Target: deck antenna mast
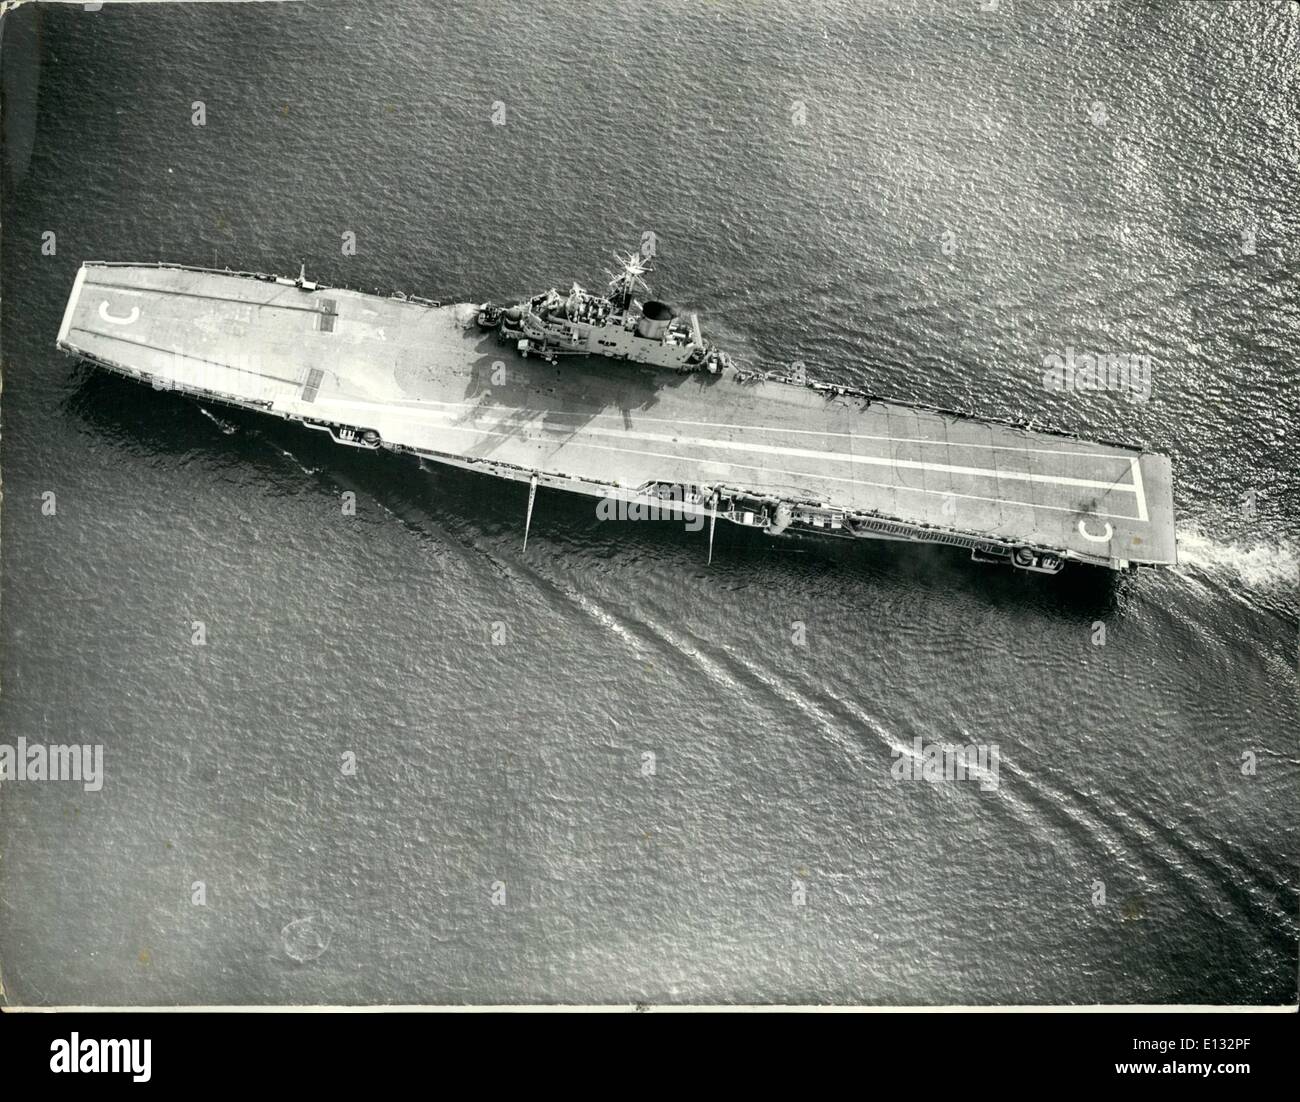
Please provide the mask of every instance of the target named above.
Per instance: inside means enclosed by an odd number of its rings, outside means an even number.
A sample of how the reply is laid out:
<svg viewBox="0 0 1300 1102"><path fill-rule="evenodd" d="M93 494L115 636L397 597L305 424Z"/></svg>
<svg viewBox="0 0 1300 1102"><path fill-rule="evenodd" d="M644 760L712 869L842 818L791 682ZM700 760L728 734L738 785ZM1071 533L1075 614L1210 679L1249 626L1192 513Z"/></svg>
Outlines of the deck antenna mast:
<svg viewBox="0 0 1300 1102"><path fill-rule="evenodd" d="M710 502L710 521L708 545L708 556L707 563L711 565L714 541L714 534L718 512L718 491L715 489Z"/></svg>
<svg viewBox="0 0 1300 1102"><path fill-rule="evenodd" d="M619 311L626 313L630 309L634 295L639 290L649 292L649 286L642 277L651 270L643 257L636 253L630 253L625 256L615 253L618 270L606 274L610 276L609 291L609 299Z"/></svg>
<svg viewBox="0 0 1300 1102"><path fill-rule="evenodd" d="M523 550L526 554L527 545L538 481L538 476L533 474L530 481L530 485L526 516L525 529L523 543Z"/></svg>

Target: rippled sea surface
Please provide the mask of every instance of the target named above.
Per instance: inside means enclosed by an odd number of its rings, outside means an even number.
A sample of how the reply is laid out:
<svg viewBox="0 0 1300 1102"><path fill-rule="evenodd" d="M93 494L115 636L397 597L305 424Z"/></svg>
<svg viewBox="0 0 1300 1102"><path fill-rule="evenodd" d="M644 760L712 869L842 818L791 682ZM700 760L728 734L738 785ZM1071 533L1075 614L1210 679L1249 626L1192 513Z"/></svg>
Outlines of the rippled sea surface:
<svg viewBox="0 0 1300 1102"><path fill-rule="evenodd" d="M98 794L71 784L0 782L0 971L7 1000L19 1004L631 1002L1060 1003L1285 1003L1297 998L1297 684L1300 8L1286 3L1051 3L903 0L816 3L436 4L407 1L21 10L4 21L2 741L103 743L107 780ZM76 268L85 258L229 266L438 298L507 299L576 279L597 286L613 248L634 249L647 231L658 241L654 286L751 367L788 368L888 395L1146 444L1173 457L1182 567L1171 573L1030 575L976 566L951 551L774 540L721 525L711 567L703 535L672 525L599 523L589 501L541 491L525 557L521 486L348 449L287 423L199 405L91 370L56 353L53 341ZM1151 356L1151 399L1044 391L1040 363L1065 347ZM918 739L998 744L999 788L893 780L893 751Z"/></svg>

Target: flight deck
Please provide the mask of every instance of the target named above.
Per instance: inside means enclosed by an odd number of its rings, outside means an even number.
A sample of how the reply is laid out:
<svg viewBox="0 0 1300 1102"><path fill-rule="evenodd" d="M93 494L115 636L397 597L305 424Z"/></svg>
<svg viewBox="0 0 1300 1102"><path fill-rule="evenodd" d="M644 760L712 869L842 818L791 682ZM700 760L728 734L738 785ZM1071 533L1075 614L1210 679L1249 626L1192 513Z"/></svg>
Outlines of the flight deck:
<svg viewBox="0 0 1300 1102"><path fill-rule="evenodd" d="M355 446L391 448L503 477L604 497L660 494L664 487L684 487L687 507L776 531L806 528L838 534L947 543L997 555L1023 548L1115 569L1176 563L1170 462L1138 448L1103 443L874 398L841 389L748 377L729 366L718 373L663 369L604 356L528 357L474 326L475 308L322 287L304 281L161 265L86 263L77 274L58 336L59 348L157 386L304 422Z"/></svg>

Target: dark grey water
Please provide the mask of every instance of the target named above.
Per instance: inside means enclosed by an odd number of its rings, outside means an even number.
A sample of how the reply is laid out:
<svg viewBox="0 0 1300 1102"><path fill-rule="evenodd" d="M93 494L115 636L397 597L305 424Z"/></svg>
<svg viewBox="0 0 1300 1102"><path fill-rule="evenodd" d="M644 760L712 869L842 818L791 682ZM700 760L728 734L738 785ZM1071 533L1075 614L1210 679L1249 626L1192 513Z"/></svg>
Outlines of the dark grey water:
<svg viewBox="0 0 1300 1102"><path fill-rule="evenodd" d="M105 787L0 782L0 975L15 1004L319 1002L1295 1002L1297 967L1297 509L1300 8L1286 4L863 2L836 4L438 4L402 2L20 11L5 22L2 740L103 743ZM595 285L612 248L634 248L647 231L659 242L655 290L691 309L738 358L913 399L1149 444L1174 458L1184 566L1174 575L1035 577L976 567L948 551L790 543L720 528L714 563L681 526L598 523L589 503L542 492L525 558L520 487L345 449L294 427L197 405L77 366L52 348L75 268L87 258L227 265L436 297L508 298L575 278ZM1039 364L1067 346L1152 357L1151 398L1045 392ZM998 743L1000 787L893 780L891 751L916 739ZM191 646L191 621L207 623L208 646Z"/></svg>

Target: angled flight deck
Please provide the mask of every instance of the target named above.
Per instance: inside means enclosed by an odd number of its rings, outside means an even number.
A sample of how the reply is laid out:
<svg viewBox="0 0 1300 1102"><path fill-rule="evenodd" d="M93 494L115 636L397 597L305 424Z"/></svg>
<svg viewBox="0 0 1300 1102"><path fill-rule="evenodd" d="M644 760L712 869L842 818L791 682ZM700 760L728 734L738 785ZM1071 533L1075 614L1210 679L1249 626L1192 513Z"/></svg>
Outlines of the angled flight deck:
<svg viewBox="0 0 1300 1102"><path fill-rule="evenodd" d="M501 476L598 496L638 494L657 486L692 487L690 499L730 519L778 530L818 529L838 534L947 543L1004 556L1018 547L1112 568L1176 563L1170 464L1163 456L811 386L744 378L729 367L718 373L666 370L595 355L549 361L524 357L474 326L475 305L447 306L323 287L302 281L173 267L88 263L78 272L58 337L59 348L151 383L322 427L343 443L394 448Z"/></svg>

